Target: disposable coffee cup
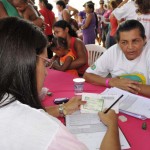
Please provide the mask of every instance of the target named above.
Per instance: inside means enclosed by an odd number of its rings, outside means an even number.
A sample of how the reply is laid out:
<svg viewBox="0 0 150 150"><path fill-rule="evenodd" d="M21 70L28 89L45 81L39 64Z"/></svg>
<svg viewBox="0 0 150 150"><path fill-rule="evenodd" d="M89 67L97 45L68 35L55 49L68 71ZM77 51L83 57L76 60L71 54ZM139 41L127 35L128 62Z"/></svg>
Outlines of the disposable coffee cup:
<svg viewBox="0 0 150 150"><path fill-rule="evenodd" d="M75 95L81 95L82 94L84 85L85 79L81 78L75 78L74 80L73 78L74 86L74 91Z"/></svg>

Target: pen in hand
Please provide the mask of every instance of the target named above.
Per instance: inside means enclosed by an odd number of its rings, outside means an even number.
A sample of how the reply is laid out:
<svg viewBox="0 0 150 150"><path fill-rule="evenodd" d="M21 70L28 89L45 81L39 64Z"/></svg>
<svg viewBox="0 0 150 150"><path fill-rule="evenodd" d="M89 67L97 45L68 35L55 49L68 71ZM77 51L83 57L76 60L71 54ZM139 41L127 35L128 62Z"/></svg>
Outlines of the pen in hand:
<svg viewBox="0 0 150 150"><path fill-rule="evenodd" d="M123 96L124 95L122 95L109 107L106 111L103 112L106 113L119 101Z"/></svg>

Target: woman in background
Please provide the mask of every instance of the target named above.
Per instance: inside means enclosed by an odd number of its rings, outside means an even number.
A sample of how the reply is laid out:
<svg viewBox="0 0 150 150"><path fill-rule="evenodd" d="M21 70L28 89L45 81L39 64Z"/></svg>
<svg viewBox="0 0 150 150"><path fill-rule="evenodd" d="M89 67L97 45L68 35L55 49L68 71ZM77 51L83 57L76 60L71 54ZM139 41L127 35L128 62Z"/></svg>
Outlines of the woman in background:
<svg viewBox="0 0 150 150"><path fill-rule="evenodd" d="M98 25L98 21L96 13L94 13L94 3L86 3L85 5L86 19L84 19L81 28L83 32L83 41L85 45L88 44L95 44L96 34L97 34L96 32Z"/></svg>
<svg viewBox="0 0 150 150"><path fill-rule="evenodd" d="M54 24L54 32L56 36L57 37L61 37L66 39L68 44L69 49L71 49L73 53L76 57L76 59L70 64L70 68L68 69L77 69L79 76L82 76L83 75L85 71L88 66L88 57L86 49L84 44L78 37L77 39L77 35L76 33L71 27L69 23L63 20L59 21Z"/></svg>
<svg viewBox="0 0 150 150"><path fill-rule="evenodd" d="M98 19L98 26L97 30L98 34L97 36L97 40L99 44L101 43L102 33L102 25L101 18L105 12L106 10L104 8L104 1L102 0L100 0L99 5L100 3L100 7L98 9L97 8L95 12L96 12Z"/></svg>
<svg viewBox="0 0 150 150"><path fill-rule="evenodd" d="M51 42L53 38L52 28L54 23L55 23L55 15L53 11L52 12L53 6L47 2L49 1L47 0L39 0L39 5L40 9L39 11L44 18L45 26L44 34L45 32L45 34L48 38L49 42ZM48 46L48 58L52 58L53 54L53 53Z"/></svg>
<svg viewBox="0 0 150 150"><path fill-rule="evenodd" d="M59 37L58 38L54 38L51 43L50 48L56 55L52 58L53 60L52 68L53 68L60 71L64 71L71 74L75 76L78 76L78 73L76 69L72 69L72 70L69 69L70 65L72 62L73 61L77 58L76 57L73 53L71 49L68 48L68 44L66 39Z"/></svg>

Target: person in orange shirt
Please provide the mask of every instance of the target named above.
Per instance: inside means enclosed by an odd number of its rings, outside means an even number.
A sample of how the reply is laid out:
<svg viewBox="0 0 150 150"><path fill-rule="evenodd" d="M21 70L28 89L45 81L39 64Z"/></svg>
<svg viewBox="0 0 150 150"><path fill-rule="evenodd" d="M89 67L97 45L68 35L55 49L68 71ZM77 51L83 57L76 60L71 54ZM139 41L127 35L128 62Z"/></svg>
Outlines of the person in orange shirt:
<svg viewBox="0 0 150 150"><path fill-rule="evenodd" d="M72 62L73 61L77 58L76 57L73 53L71 49L68 48L67 40L63 38L59 37L58 38L54 38L52 41L52 42L50 46L50 48L56 55L52 58L53 62L52 68L56 69L57 70L64 71L72 74L76 76L78 76L78 73L76 69L72 69L72 70L69 69L70 65Z"/></svg>

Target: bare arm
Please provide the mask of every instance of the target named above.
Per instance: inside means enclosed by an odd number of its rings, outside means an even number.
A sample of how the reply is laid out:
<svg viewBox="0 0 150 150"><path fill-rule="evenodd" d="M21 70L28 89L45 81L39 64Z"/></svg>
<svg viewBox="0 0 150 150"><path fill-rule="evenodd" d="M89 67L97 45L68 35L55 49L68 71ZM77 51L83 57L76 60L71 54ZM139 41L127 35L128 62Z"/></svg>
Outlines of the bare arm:
<svg viewBox="0 0 150 150"><path fill-rule="evenodd" d="M85 24L80 28L83 29L84 29L88 28L91 22L93 14L89 14L86 19Z"/></svg>
<svg viewBox="0 0 150 150"><path fill-rule="evenodd" d="M69 68L70 69L76 69L86 64L87 61L86 50L85 46L81 40L76 38L75 45L74 47L77 54L77 58L72 62Z"/></svg>
<svg viewBox="0 0 150 150"><path fill-rule="evenodd" d="M100 76L95 74L90 73L86 73L85 71L83 78L84 77L86 81L96 85L100 85L105 86L105 82L106 78Z"/></svg>
<svg viewBox="0 0 150 150"><path fill-rule="evenodd" d="M64 107L68 115L71 114L76 111L80 109L80 105L84 105L86 102L85 101L81 101L81 98L77 97L72 97L74 98L71 98L68 102L64 104ZM60 116L59 111L59 106L57 105L55 106L46 107L46 109L47 113L48 113L53 116L55 117L59 117Z"/></svg>
<svg viewBox="0 0 150 150"><path fill-rule="evenodd" d="M68 56L65 61L63 65L59 65L58 63L54 63L53 66L53 68L60 71L64 71L68 70L70 65L73 60L73 58L69 56Z"/></svg>
<svg viewBox="0 0 150 150"><path fill-rule="evenodd" d="M108 128L106 133L101 144L100 149L101 150L121 150L120 142L119 140L119 136L118 125L117 116L113 110L109 110L111 111L107 111L109 112L105 114L103 112L99 112L99 116L101 120Z"/></svg>
<svg viewBox="0 0 150 150"><path fill-rule="evenodd" d="M34 6L29 5L26 9L24 13L23 14L23 18L32 22L36 25L40 27L43 27L43 20L39 17L37 15L33 7Z"/></svg>
<svg viewBox="0 0 150 150"><path fill-rule="evenodd" d="M123 78L119 78L115 77L117 78L111 78L109 82L109 86L111 87L115 87L131 92L131 93L138 94L140 90L140 86L139 88L140 84L138 82L128 79ZM95 74L89 73L86 72L83 77L84 77L86 81L91 83L94 84L99 85L106 86L106 79L108 79Z"/></svg>
<svg viewBox="0 0 150 150"><path fill-rule="evenodd" d="M146 85L140 84L139 85L140 90L139 91L138 90L139 94L141 94L147 97L150 97L150 85Z"/></svg>
<svg viewBox="0 0 150 150"><path fill-rule="evenodd" d="M0 18L7 17L8 17L8 15L1 1L0 4Z"/></svg>
<svg viewBox="0 0 150 150"><path fill-rule="evenodd" d="M70 7L69 5L68 10L71 12L73 13L69 15L73 16L78 13L78 10L71 6Z"/></svg>

